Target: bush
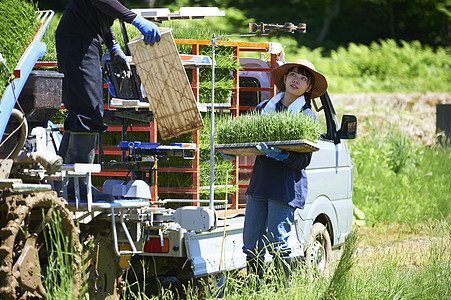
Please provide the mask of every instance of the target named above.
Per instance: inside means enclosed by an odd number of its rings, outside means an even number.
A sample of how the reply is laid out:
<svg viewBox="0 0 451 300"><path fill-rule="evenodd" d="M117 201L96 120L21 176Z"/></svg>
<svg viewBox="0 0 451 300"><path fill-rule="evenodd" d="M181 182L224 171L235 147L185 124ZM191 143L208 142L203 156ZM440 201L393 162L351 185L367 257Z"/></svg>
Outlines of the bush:
<svg viewBox="0 0 451 300"><path fill-rule="evenodd" d="M411 92L450 91L449 86L442 85L451 80L451 73L449 59L451 48L439 48L435 50L430 47L421 45L418 41L397 43L393 40L381 40L372 43L368 46L350 43L347 47L340 47L331 53L329 66L326 70L321 69L329 80L330 85L329 90L338 93L369 92ZM334 77L345 78L352 84L336 84Z"/></svg>
<svg viewBox="0 0 451 300"><path fill-rule="evenodd" d="M284 48L286 61L292 61L298 58L306 58L313 62L316 68L327 77L329 85L328 89L330 93L359 93L374 92L379 93L402 92L451 92L451 73L449 59L451 55L451 47L440 47L434 48L423 45L418 41L407 42L403 41L397 42L391 39L375 41L368 45L349 43L329 52L325 52L323 48L317 48L299 47L294 35L282 34L277 36L229 38L235 40L261 42L269 41L281 43ZM232 12L228 18L208 18L201 20L163 22L162 26L171 27L175 38L185 38L211 40L212 34L236 34L236 26L242 27L253 20ZM54 41L54 31L61 15L55 15L43 39L48 44L48 50L43 60L56 60ZM235 66L230 65L230 54L217 62L217 75L223 73L217 80L226 77ZM120 30L117 21L113 28L119 43L123 44ZM128 24L127 28L130 39L139 33L135 27ZM179 51L183 53L191 53L190 45L178 45ZM203 55L211 55L211 46L202 46L201 51ZM241 52L241 56L257 56L261 53ZM206 68L201 71L207 77L210 69ZM230 86L218 84L219 89L226 89ZM209 95L204 96L205 102L209 102ZM208 84L204 88L207 94Z"/></svg>

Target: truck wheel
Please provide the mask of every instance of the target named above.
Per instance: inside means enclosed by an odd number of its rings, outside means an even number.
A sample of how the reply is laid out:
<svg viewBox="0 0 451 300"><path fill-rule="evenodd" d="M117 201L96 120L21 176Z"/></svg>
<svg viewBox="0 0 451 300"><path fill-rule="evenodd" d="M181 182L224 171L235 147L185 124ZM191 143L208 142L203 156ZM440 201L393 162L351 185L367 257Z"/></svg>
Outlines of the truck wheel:
<svg viewBox="0 0 451 300"><path fill-rule="evenodd" d="M323 272L328 264L330 257L332 253L330 236L326 228L323 224L319 223L315 223L312 227L305 256L305 261L307 266L313 267L317 269L318 271Z"/></svg>
<svg viewBox="0 0 451 300"><path fill-rule="evenodd" d="M66 200L58 199L55 192L41 192L34 193L1 195L7 205L6 224L0 231L0 299L23 299L31 297L40 298L46 298L46 291L44 287L44 279L49 278L57 282L61 281L60 270L66 268L66 263L70 264L71 274L66 276L71 276L72 282L73 298L77 297L80 290L81 270L81 245L78 238L79 232L73 221L72 214L66 207ZM62 252L59 246L63 247L67 246L71 253L60 261ZM52 223L57 215L57 224ZM64 265L57 265L56 262L60 262ZM69 241L66 245L65 241Z"/></svg>
<svg viewBox="0 0 451 300"><path fill-rule="evenodd" d="M84 259L88 287L89 299L119 299L120 293L122 269L119 264L119 258L115 252L111 241L106 237L96 237L90 236L84 241L85 252Z"/></svg>
<svg viewBox="0 0 451 300"><path fill-rule="evenodd" d="M224 272L220 272L212 274L193 278L194 287L198 290L201 297L209 297L220 298L224 297L225 287L225 282L226 278Z"/></svg>

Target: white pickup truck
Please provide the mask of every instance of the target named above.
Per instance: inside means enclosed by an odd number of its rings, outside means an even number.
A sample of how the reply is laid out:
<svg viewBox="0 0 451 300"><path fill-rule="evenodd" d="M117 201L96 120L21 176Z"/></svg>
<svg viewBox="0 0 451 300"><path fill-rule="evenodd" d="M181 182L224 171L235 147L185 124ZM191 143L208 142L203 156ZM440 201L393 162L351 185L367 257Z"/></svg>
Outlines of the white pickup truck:
<svg viewBox="0 0 451 300"><path fill-rule="evenodd" d="M325 131L317 142L321 149L314 153L310 164L307 169L307 175L309 180L308 195L304 209L295 211L295 220L290 241L293 251L292 256L302 256L306 263L315 265L322 270L327 265L332 249L341 245L351 230L353 211L352 195L353 183L352 171L353 165L345 139L353 139L356 134L357 121L355 116L343 115L341 125L327 91L322 97L313 100L313 109ZM140 260L145 259L146 278L157 277L175 277L182 281L192 278L207 280L211 287L221 284L224 272L246 267L246 257L242 250L242 233L244 221L244 214L219 218L206 207L185 207L180 209L178 216L153 213L152 226L144 227L145 240L142 244L142 254L131 259L131 265L138 274L143 270ZM269 73L253 71L240 71L240 83L246 86L269 87ZM240 106L254 106L264 99L269 99L269 92L244 92L240 96ZM241 58L240 65L246 67L259 67L268 68L268 64L263 60L255 58ZM211 224L200 227L194 223Z"/></svg>

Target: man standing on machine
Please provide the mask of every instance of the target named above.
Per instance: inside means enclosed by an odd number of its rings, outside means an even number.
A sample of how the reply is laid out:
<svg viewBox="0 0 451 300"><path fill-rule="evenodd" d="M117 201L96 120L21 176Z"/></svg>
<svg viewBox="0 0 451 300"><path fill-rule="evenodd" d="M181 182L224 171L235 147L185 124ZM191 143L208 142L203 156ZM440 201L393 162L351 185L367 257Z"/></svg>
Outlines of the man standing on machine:
<svg viewBox="0 0 451 300"><path fill-rule="evenodd" d="M103 120L103 80L100 62L102 51L102 44L106 45L110 54L110 59L116 76L124 78L130 76L131 69L126 57L116 40L111 29L114 20L119 19L125 22L133 24L143 34L145 43L152 45L160 40L160 33L156 25L128 9L124 5L127 0L70 0L56 31L56 47L59 71L64 74L62 90L62 96L64 104L69 113L64 123L64 133L58 154L63 158L65 164L82 163L93 163L98 134L106 132L107 127ZM112 200L112 195L103 193L93 188L93 197L95 201L107 201ZM74 184L69 181L68 192L68 199L74 199ZM82 182L80 190L81 196L84 201L87 195L86 182Z"/></svg>

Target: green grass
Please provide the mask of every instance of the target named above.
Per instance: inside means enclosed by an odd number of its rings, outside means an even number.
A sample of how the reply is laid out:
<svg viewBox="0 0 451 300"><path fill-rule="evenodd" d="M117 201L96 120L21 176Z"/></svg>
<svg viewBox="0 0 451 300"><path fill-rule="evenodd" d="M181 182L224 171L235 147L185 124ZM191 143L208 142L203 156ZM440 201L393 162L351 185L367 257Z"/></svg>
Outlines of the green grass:
<svg viewBox="0 0 451 300"><path fill-rule="evenodd" d="M393 240L384 242L389 246L381 247L377 250L368 245L361 231L354 230L352 234L347 237L341 259L332 263L328 272L320 274L314 270L300 267L294 270L289 289L284 287L280 275L272 264L267 265L266 276L267 280L265 284L261 284L253 277L247 278L245 271L226 273L226 279L224 287L225 294L224 299L338 299L444 299L451 294L451 262L450 227L448 222L438 222L432 221L427 225L423 225L424 234L430 237L428 241L414 246L404 245ZM54 269L59 272L57 281L46 279L51 285L46 285L48 292L48 299L67 298L63 291L71 291L70 278L70 272L66 270ZM123 299L177 299L180 292L160 287L156 295L145 295L143 287L135 288L134 292L127 289L122 292ZM200 291L191 285L183 287L187 299L198 299ZM215 299L207 294L206 299ZM86 299L84 294L80 299ZM62 254L65 250L59 249Z"/></svg>
<svg viewBox="0 0 451 300"><path fill-rule="evenodd" d="M449 272L451 265L450 228L448 222L442 222L440 226L431 229L428 234L432 237L428 243L421 244L415 254L410 247L399 244L375 251L365 245L365 241L357 230L347 237L341 259L333 263L329 271L323 274L319 274L313 270L306 268L299 268L295 270L289 288L284 288L280 275L271 263L267 267L265 284L261 284L253 277L247 278L245 272L233 273L226 273L226 280L224 286L225 294L223 299L274 299L278 300L293 299L369 299L447 299L451 293L451 273ZM126 299L174 299L174 294L163 289L158 296L136 294ZM198 299L198 292L195 288L187 287L187 299ZM205 299L216 299L210 295Z"/></svg>
<svg viewBox="0 0 451 300"><path fill-rule="evenodd" d="M364 212L368 223L391 222L410 224L422 223L430 219L450 219L451 185L451 148L444 148L440 146L432 147L416 144L393 127L391 133L385 134L374 131L371 138L359 139L349 143L351 155L355 163L354 174L354 184L353 201L356 206Z"/></svg>

